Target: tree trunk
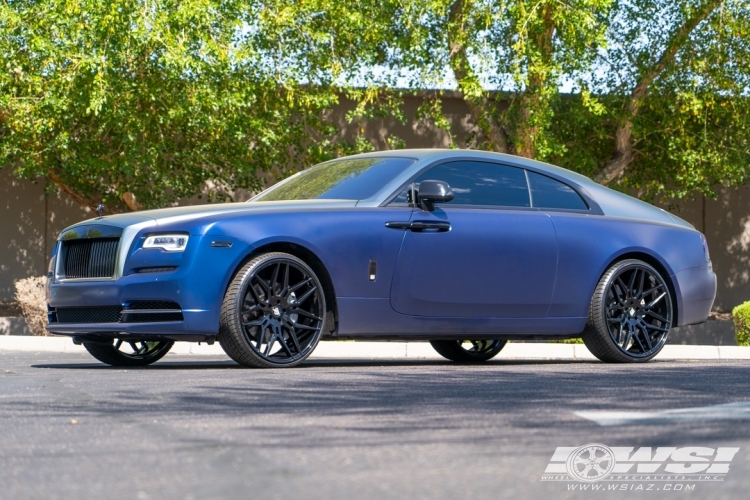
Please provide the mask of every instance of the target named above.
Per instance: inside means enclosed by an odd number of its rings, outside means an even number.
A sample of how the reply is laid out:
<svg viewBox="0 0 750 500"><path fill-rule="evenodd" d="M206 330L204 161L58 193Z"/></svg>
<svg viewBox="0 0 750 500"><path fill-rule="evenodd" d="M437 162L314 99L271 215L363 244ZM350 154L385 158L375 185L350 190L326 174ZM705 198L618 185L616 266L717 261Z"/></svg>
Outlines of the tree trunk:
<svg viewBox="0 0 750 500"><path fill-rule="evenodd" d="M615 142L613 155L598 174L594 177L595 181L605 185L622 176L634 159L634 153L632 133L633 121L648 93L651 85L654 81L669 69L680 49L684 46L693 30L722 4L724 0L707 0L697 9L692 14L678 30L673 33L664 51L654 64L643 71L636 86L631 93L628 103L626 113L615 133Z"/></svg>
<svg viewBox="0 0 750 500"><path fill-rule="evenodd" d="M521 94L519 108L519 120L517 124L515 136L516 144L516 155L533 159L536 155L536 146L537 138L540 132L534 113L539 113L547 103L543 102L545 98L545 86L549 85L549 72L546 68L551 67L552 41L556 27L553 17L555 6L547 5L543 7L542 15L544 30L537 36L529 39L533 42L541 57L541 64L535 65L529 65L529 73L526 88Z"/></svg>

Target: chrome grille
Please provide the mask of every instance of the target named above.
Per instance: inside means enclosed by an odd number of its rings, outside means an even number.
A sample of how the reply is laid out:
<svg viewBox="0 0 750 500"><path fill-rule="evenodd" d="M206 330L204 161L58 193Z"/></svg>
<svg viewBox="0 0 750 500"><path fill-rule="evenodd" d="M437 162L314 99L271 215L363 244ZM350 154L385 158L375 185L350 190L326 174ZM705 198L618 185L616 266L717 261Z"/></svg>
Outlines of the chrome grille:
<svg viewBox="0 0 750 500"><path fill-rule="evenodd" d="M62 266L63 278L108 278L114 276L119 238L101 238L97 239L84 239L72 240L63 242L64 261Z"/></svg>

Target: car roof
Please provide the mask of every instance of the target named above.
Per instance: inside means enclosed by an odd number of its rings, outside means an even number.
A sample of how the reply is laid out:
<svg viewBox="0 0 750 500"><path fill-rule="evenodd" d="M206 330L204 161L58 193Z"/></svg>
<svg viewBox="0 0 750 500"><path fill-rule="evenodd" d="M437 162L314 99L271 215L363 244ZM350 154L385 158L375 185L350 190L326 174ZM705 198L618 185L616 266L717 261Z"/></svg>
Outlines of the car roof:
<svg viewBox="0 0 750 500"><path fill-rule="evenodd" d="M344 157L340 159L388 157L406 157L413 158L419 161L425 160L459 158L473 158L504 162L509 164L549 173L556 176L564 177L584 186L594 185L599 186L596 182L585 176L564 168L543 162L514 155L480 150L436 148L432 149L403 149L365 153Z"/></svg>

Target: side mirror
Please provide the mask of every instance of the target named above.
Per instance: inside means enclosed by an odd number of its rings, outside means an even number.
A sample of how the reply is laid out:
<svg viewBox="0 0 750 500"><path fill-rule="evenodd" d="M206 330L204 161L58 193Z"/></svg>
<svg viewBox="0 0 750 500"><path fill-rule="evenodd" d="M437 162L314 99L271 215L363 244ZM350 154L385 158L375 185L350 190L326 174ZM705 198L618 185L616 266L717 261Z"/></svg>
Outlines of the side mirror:
<svg viewBox="0 0 750 500"><path fill-rule="evenodd" d="M424 180L419 185L418 196L422 208L427 211L434 211L434 202L448 202L454 199L454 194L447 182L435 180Z"/></svg>

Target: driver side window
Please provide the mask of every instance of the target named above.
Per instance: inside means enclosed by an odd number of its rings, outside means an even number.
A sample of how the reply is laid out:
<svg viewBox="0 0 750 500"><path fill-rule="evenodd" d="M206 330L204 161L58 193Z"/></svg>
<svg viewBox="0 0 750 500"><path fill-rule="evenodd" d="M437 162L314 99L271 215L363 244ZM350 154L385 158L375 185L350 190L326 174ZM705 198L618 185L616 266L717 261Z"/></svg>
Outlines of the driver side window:
<svg viewBox="0 0 750 500"><path fill-rule="evenodd" d="M424 180L438 180L448 182L455 196L450 205L494 206L513 207L530 207L529 192L525 174L523 169L485 162L469 161L456 161L441 164L434 167L421 174L415 181L415 189L418 193L418 184ZM411 203L411 186L407 186L391 203L396 204L402 204Z"/></svg>

